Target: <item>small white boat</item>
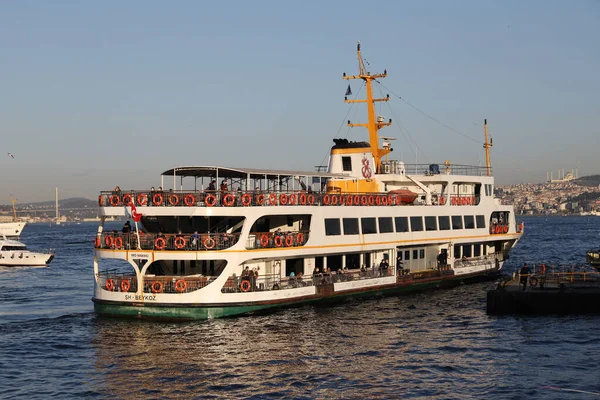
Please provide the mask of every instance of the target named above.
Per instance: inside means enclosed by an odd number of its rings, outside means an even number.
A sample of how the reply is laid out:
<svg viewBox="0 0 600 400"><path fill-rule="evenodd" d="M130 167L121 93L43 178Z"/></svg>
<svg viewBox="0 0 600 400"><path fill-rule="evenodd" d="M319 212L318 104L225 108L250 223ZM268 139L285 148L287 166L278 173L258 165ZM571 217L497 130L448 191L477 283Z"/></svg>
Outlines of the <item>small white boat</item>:
<svg viewBox="0 0 600 400"><path fill-rule="evenodd" d="M51 262L54 257L54 252L50 251L41 253L33 252L27 249L25 244L16 240L7 239L4 235L0 240L0 266L7 266L11 267L20 266L44 266Z"/></svg>
<svg viewBox="0 0 600 400"><path fill-rule="evenodd" d="M15 221L13 222L4 222L0 223L0 237L4 236L8 238L18 238L21 234L22 231L28 223L25 221Z"/></svg>

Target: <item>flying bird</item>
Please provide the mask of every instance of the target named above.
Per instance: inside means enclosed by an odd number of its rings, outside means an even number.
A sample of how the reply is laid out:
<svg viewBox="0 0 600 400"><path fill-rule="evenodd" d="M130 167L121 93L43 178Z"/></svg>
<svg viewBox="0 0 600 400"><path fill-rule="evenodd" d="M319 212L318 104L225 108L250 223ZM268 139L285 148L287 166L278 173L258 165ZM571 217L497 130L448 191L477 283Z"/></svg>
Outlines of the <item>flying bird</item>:
<svg viewBox="0 0 600 400"><path fill-rule="evenodd" d="M12 158L14 158L14 155L13 154L9 152L9 153L6 154Z"/></svg>

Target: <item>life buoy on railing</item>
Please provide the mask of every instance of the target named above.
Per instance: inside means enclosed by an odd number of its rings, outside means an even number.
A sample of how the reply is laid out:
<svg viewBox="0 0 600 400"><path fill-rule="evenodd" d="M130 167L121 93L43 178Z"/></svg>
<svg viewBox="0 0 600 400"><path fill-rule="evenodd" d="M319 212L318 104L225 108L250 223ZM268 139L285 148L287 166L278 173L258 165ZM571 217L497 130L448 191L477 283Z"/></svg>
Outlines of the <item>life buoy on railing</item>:
<svg viewBox="0 0 600 400"><path fill-rule="evenodd" d="M456 197L452 197L451 200L451 205L456 205Z"/></svg>
<svg viewBox="0 0 600 400"><path fill-rule="evenodd" d="M536 287L538 284L538 280L537 278L532 276L532 277L529 278L529 283L531 287Z"/></svg>
<svg viewBox="0 0 600 400"><path fill-rule="evenodd" d="M363 206L367 205L367 197L366 195L362 195L361 197L360 195L360 204Z"/></svg>
<svg viewBox="0 0 600 400"><path fill-rule="evenodd" d="M176 288L177 292L182 293L186 291L187 287L187 284L184 279L180 279L175 282L175 290Z"/></svg>
<svg viewBox="0 0 600 400"><path fill-rule="evenodd" d="M290 247L293 246L294 242L293 236L291 235L287 235L285 239L285 243L286 247Z"/></svg>
<svg viewBox="0 0 600 400"><path fill-rule="evenodd" d="M100 248L101 242L100 237L98 236L96 236L95 241L95 248Z"/></svg>
<svg viewBox="0 0 600 400"><path fill-rule="evenodd" d="M193 206L195 203L195 196L192 194L186 194L184 198L184 204L187 206Z"/></svg>
<svg viewBox="0 0 600 400"><path fill-rule="evenodd" d="M169 196L169 204L172 206L177 206L179 203L179 196L176 194L174 193Z"/></svg>
<svg viewBox="0 0 600 400"><path fill-rule="evenodd" d="M110 278L106 280L105 286L106 290L111 291L113 291L115 286L114 281L114 280Z"/></svg>
<svg viewBox="0 0 600 400"><path fill-rule="evenodd" d="M281 247L283 244L283 240L282 236L278 235L279 236L275 236L274 241L275 246L277 247Z"/></svg>
<svg viewBox="0 0 600 400"><path fill-rule="evenodd" d="M502 226L498 225L497 227L496 225L496 234L500 234L502 231Z"/></svg>
<svg viewBox="0 0 600 400"><path fill-rule="evenodd" d="M267 247L269 243L269 238L267 234L262 234L260 238L260 243L262 247Z"/></svg>
<svg viewBox="0 0 600 400"><path fill-rule="evenodd" d="M282 193L279 197L279 201L280 205L287 205L288 201L288 196L284 193Z"/></svg>
<svg viewBox="0 0 600 400"><path fill-rule="evenodd" d="M125 194L123 197L123 203L125 206L129 206L133 203L133 199L131 195L129 194Z"/></svg>
<svg viewBox="0 0 600 400"><path fill-rule="evenodd" d="M104 241L107 248L108 246L109 248L113 246L113 237L111 236L106 236Z"/></svg>
<svg viewBox="0 0 600 400"><path fill-rule="evenodd" d="M504 234L508 233L508 229L509 229L507 225L506 224L503 228L503 233L506 233Z"/></svg>
<svg viewBox="0 0 600 400"><path fill-rule="evenodd" d="M144 193L137 195L137 201L138 205L143 206L145 206L147 203L148 199L148 195Z"/></svg>
<svg viewBox="0 0 600 400"><path fill-rule="evenodd" d="M375 205L379 206L381 203L381 199L379 195L375 195Z"/></svg>
<svg viewBox="0 0 600 400"><path fill-rule="evenodd" d="M313 205L315 201L315 199L314 195L310 194L307 197L307 204L309 205Z"/></svg>
<svg viewBox="0 0 600 400"><path fill-rule="evenodd" d="M186 239L182 236L177 236L174 242L175 247L178 249L183 249L186 245Z"/></svg>
<svg viewBox="0 0 600 400"><path fill-rule="evenodd" d="M116 206L120 205L120 201L119 196L115 195L112 195L110 199L110 202L112 206Z"/></svg>
<svg viewBox="0 0 600 400"><path fill-rule="evenodd" d="M251 284L249 280L245 279L241 282L240 286L240 290L243 292L249 292L251 289Z"/></svg>
<svg viewBox="0 0 600 400"><path fill-rule="evenodd" d="M277 205L277 195L275 193L271 193L269 196L269 205Z"/></svg>
<svg viewBox="0 0 600 400"><path fill-rule="evenodd" d="M251 198L250 194L246 193L242 195L241 201L243 206L249 206L251 202Z"/></svg>
<svg viewBox="0 0 600 400"><path fill-rule="evenodd" d="M122 292L129 292L131 285L129 281L130 280L123 280L121 283L120 287Z"/></svg>
<svg viewBox="0 0 600 400"><path fill-rule="evenodd" d="M439 203L440 205L444 205L445 204L445 200L443 196L441 196L440 199Z"/></svg>
<svg viewBox="0 0 600 400"><path fill-rule="evenodd" d="M520 222L519 225L519 231L522 232L523 232L523 228L524 226L523 222Z"/></svg>
<svg viewBox="0 0 600 400"><path fill-rule="evenodd" d="M216 244L216 241L211 237L206 237L203 242L204 247L209 250L214 248Z"/></svg>
<svg viewBox="0 0 600 400"><path fill-rule="evenodd" d="M153 203L153 205L158 206L158 205L162 205L163 201L163 196L161 195L163 194L158 193L154 194L152 199Z"/></svg>
<svg viewBox="0 0 600 400"><path fill-rule="evenodd" d="M227 193L229 194L226 194L223 200L224 205L229 207L233 205L235 201L235 197L231 193Z"/></svg>
<svg viewBox="0 0 600 400"><path fill-rule="evenodd" d="M115 248L117 249L121 249L123 246L123 239L120 237L116 237L114 241Z"/></svg>
<svg viewBox="0 0 600 400"><path fill-rule="evenodd" d="M367 199L368 206L373 206L375 203L375 199L373 195L369 195Z"/></svg>
<svg viewBox="0 0 600 400"><path fill-rule="evenodd" d="M386 206L388 205L388 201L387 196L382 196L380 201L381 205Z"/></svg>
<svg viewBox="0 0 600 400"><path fill-rule="evenodd" d="M393 198L395 198L391 195L388 195L387 197L388 205L391 206L393 205Z"/></svg>
<svg viewBox="0 0 600 400"><path fill-rule="evenodd" d="M338 203L338 196L336 195L331 195L331 205L337 205Z"/></svg>
<svg viewBox="0 0 600 400"><path fill-rule="evenodd" d="M359 205L360 203L360 197L359 195L355 195L353 201L353 202L355 205Z"/></svg>
<svg viewBox="0 0 600 400"><path fill-rule="evenodd" d="M325 194L323 198L323 204L325 205L329 205L331 201L330 195L329 194Z"/></svg>
<svg viewBox="0 0 600 400"><path fill-rule="evenodd" d="M299 232L296 236L296 242L298 245L302 245L304 242L304 240L305 238L303 233Z"/></svg>
<svg viewBox="0 0 600 400"><path fill-rule="evenodd" d="M166 245L166 241L165 238L161 237L159 237L154 241L154 245L155 249L159 250L163 250L164 249Z"/></svg>
<svg viewBox="0 0 600 400"><path fill-rule="evenodd" d="M353 203L353 196L351 195L347 195L344 197L342 197L342 202L340 203L347 205L347 206L351 206Z"/></svg>
<svg viewBox="0 0 600 400"><path fill-rule="evenodd" d="M161 293L163 290L163 284L159 281L154 281L151 286L151 289L152 293Z"/></svg>
<svg viewBox="0 0 600 400"><path fill-rule="evenodd" d="M289 201L289 205L296 205L297 199L297 194L293 193L291 194L290 194L288 199Z"/></svg>
<svg viewBox="0 0 600 400"><path fill-rule="evenodd" d="M299 204L302 205L306 205L307 196L306 195L302 193L301 195L300 193L299 200Z"/></svg>
<svg viewBox="0 0 600 400"><path fill-rule="evenodd" d="M103 207L104 205L104 197L101 195L99 195L98 198L98 203L100 207Z"/></svg>
<svg viewBox="0 0 600 400"><path fill-rule="evenodd" d="M206 196L205 201L206 206L211 207L212 207L217 203L215 195L211 194L210 194Z"/></svg>

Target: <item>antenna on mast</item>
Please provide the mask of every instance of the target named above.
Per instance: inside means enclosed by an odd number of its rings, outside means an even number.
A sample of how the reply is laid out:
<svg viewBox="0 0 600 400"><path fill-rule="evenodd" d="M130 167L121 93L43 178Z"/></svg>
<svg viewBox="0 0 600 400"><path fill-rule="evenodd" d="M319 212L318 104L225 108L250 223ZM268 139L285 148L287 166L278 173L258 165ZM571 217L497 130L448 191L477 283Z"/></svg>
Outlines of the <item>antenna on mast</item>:
<svg viewBox="0 0 600 400"><path fill-rule="evenodd" d="M484 147L486 155L487 176L491 176L491 165L490 158L489 149L493 146L491 138L490 139L488 143L488 139L487 119L484 119L484 136L485 138L483 147Z"/></svg>

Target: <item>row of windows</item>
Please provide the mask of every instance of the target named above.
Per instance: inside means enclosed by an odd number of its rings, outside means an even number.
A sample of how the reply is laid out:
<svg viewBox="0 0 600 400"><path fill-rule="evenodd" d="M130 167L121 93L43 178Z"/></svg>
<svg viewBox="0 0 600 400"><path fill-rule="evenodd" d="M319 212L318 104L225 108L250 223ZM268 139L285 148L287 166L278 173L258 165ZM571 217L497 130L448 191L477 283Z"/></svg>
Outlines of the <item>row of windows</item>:
<svg viewBox="0 0 600 400"><path fill-rule="evenodd" d="M360 231L359 228L359 218L343 218L341 223L339 218L325 219L325 232L327 236L342 235L342 229L344 235L368 234L402 232L412 232L446 230L455 230L466 229L485 228L485 219L483 215L471 216L456 216L396 217L370 217L360 218ZM378 232L377 225L380 227Z"/></svg>

